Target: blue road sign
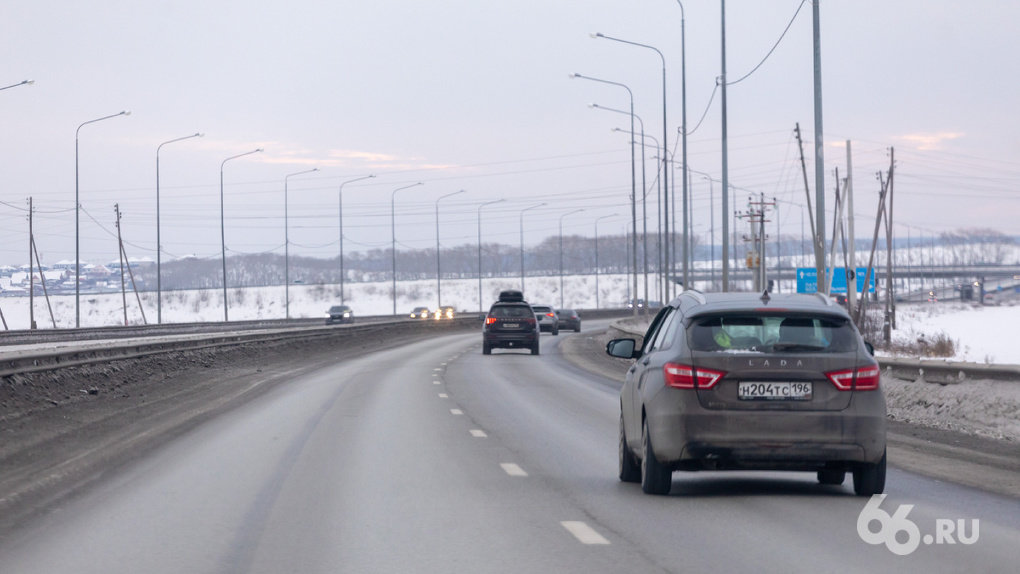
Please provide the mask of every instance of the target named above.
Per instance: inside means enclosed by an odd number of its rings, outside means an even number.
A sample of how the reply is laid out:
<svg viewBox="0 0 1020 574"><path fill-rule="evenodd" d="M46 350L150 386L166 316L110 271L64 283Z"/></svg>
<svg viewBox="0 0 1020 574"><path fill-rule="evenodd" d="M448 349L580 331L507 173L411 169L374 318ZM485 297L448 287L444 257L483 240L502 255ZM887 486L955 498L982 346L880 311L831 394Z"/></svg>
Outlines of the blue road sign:
<svg viewBox="0 0 1020 574"><path fill-rule="evenodd" d="M816 268L797 268L797 293L810 293L819 292ZM836 267L833 278L831 294L847 294L848 274L844 267ZM855 280L857 292L863 292L865 276L867 272L866 268L858 267L849 278ZM875 293L875 274L872 270L868 292Z"/></svg>

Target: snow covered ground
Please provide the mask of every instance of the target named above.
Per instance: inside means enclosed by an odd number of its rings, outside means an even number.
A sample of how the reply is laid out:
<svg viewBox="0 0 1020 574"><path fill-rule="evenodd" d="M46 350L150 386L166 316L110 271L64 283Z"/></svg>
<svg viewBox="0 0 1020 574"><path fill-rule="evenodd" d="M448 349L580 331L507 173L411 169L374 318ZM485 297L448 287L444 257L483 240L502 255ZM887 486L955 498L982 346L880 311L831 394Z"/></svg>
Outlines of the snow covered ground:
<svg viewBox="0 0 1020 574"><path fill-rule="evenodd" d="M953 302L932 304L902 305L898 307L897 320L898 329L893 333L896 340L915 341L922 335L929 340L940 333L944 333L956 342L956 355L949 360L993 364L1020 364L1020 345L1014 336L1020 333L1020 306L977 306Z"/></svg>
<svg viewBox="0 0 1020 574"><path fill-rule="evenodd" d="M898 340L915 341L922 335L929 340L943 332L957 342L957 353L952 360L982 363L1020 364L1020 346L1012 336L1020 322L1020 306L975 306L952 302L898 306L898 328L893 334ZM215 322L223 319L222 289L163 292L163 322ZM229 316L232 321L285 317L284 287L228 288L230 301ZM442 285L442 304L464 312L476 312L489 306L501 289L520 289L520 278L483 279L481 306L479 302L477 279L443 280ZM329 306L340 303L339 285L291 285L290 317L321 317ZM385 315L393 313L390 282L377 283L349 283L345 285L345 302L354 308L356 315ZM123 301L120 293L81 295L81 326L119 325L124 323ZM433 279L398 283L397 313L403 315L416 306L438 307L437 286ZM563 306L589 309L596 308L595 275L563 277ZM599 275L599 307L621 307L629 296L626 275ZM526 294L529 301L560 306L560 278L554 277L526 277ZM0 307L10 329L29 328L29 297L2 297ZM57 327L73 327L75 318L73 294L50 297ZM53 328L45 299L38 295L35 299L35 318L38 328ZM156 323L156 293L141 293L146 322ZM127 293L127 319L132 325L143 322L134 293Z"/></svg>

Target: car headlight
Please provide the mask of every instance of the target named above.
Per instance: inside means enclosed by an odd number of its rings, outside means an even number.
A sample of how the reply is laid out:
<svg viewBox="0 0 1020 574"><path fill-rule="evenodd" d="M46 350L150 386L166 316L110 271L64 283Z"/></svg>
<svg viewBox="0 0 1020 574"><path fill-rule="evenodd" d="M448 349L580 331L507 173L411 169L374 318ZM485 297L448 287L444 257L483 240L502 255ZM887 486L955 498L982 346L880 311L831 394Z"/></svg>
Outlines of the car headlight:
<svg viewBox="0 0 1020 574"><path fill-rule="evenodd" d="M350 317L350 313L349 312L345 312L343 315L343 317Z"/></svg>

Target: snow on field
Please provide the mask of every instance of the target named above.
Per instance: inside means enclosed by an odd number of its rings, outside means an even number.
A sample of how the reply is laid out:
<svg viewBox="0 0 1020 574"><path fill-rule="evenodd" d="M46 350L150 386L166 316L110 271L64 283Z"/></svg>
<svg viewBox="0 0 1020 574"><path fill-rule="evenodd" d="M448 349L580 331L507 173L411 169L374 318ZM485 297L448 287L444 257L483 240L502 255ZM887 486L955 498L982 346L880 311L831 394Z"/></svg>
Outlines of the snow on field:
<svg viewBox="0 0 1020 574"><path fill-rule="evenodd" d="M1020 348L1012 334L1020 331L1020 306L998 306L978 307L951 302L933 304L903 305L898 306L898 328L893 334L898 340L915 341L923 334L929 340L943 332L957 342L957 353L953 360L983 363L1020 364ZM222 289L163 292L163 322L214 322L223 320ZM228 289L230 320L249 320L285 317L284 286ZM455 307L459 312L477 312L488 307L501 289L520 289L520 278L483 279L481 306L478 295L478 283L476 279L446 280L442 282L442 305ZM322 317L329 306L340 303L339 285L292 285L290 289L290 316L296 318ZM375 283L349 283L345 285L345 302L354 308L356 315L386 315L394 313L390 282ZM124 325L123 299L120 293L81 294L81 326ZM401 316L417 306L438 307L436 282L432 280L398 282L396 313ZM595 275L564 277L563 306L590 309L596 308ZM559 276L526 277L526 295L529 301L561 306ZM621 307L629 296L626 275L599 275L599 307ZM29 325L28 297L2 297L0 307L10 329L26 329ZM74 295L61 295L50 298L57 327L73 327L75 320ZM45 299L38 295L35 299L35 318L38 328L52 328ZM156 323L156 293L146 292L141 295L147 323ZM128 322L135 325L143 322L134 293L127 293Z"/></svg>
<svg viewBox="0 0 1020 574"><path fill-rule="evenodd" d="M893 332L896 340L915 341L923 334L928 341L940 333L944 333L956 342L957 354L949 360L983 363L1010 364L1020 364L1020 347L1015 336L1020 335L1020 306L977 306L951 302L945 303L940 302L935 304L902 305L897 308L897 330Z"/></svg>

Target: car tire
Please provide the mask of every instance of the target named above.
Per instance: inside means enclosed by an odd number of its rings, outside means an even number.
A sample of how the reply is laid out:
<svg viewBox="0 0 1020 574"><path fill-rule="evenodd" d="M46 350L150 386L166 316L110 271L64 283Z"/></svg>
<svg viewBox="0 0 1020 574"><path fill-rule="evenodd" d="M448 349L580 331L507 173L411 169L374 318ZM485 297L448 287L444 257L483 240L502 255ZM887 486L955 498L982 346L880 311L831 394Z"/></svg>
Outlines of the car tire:
<svg viewBox="0 0 1020 574"><path fill-rule="evenodd" d="M483 355L491 355L492 346L488 344L488 343L483 343L482 351Z"/></svg>
<svg viewBox="0 0 1020 574"><path fill-rule="evenodd" d="M635 483L641 483L641 468L627 444L624 426L623 416L621 411L620 421L619 438L619 478L622 482Z"/></svg>
<svg viewBox="0 0 1020 574"><path fill-rule="evenodd" d="M822 469L817 472L817 479L820 484L827 485L843 485L846 475L846 470L828 469Z"/></svg>
<svg viewBox="0 0 1020 574"><path fill-rule="evenodd" d="M580 333L581 331L581 327L579 323L576 327L575 325L574 332Z"/></svg>
<svg viewBox="0 0 1020 574"><path fill-rule="evenodd" d="M539 355L540 353L540 349L539 342L536 338L536 341L532 344L531 349L531 354L534 355Z"/></svg>
<svg viewBox="0 0 1020 574"><path fill-rule="evenodd" d="M558 336L559 332L559 331L558 327L554 327L552 330L552 335L557 336Z"/></svg>
<svg viewBox="0 0 1020 574"><path fill-rule="evenodd" d="M853 482L855 494L859 496L870 496L883 493L885 484L887 460L885 451L878 464L863 464L853 470Z"/></svg>
<svg viewBox="0 0 1020 574"><path fill-rule="evenodd" d="M671 489L672 477L672 472L661 464L654 455L648 431L647 421L644 421L642 427L642 451L641 472L641 488L646 494L663 495L668 495Z"/></svg>

